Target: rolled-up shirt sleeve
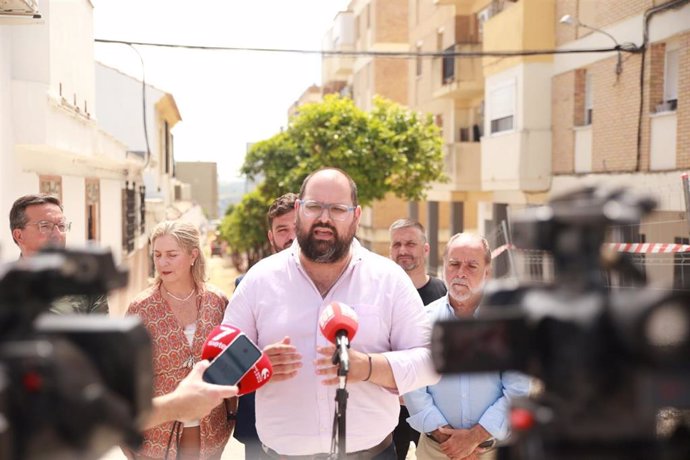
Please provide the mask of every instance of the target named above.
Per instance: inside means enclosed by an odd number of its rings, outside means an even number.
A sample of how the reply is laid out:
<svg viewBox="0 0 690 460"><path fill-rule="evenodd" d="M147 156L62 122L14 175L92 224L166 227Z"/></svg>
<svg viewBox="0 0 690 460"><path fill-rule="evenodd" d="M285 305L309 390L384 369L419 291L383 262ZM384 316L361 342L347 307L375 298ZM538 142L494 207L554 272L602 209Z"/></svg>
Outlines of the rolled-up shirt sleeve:
<svg viewBox="0 0 690 460"><path fill-rule="evenodd" d="M511 399L518 397L527 397L530 391L531 379L526 375L516 372L504 372L500 375L503 386L503 395L490 406L486 410L479 420L479 424L487 430L492 436L498 440L503 440L507 438L510 433L510 428L508 420L508 413Z"/></svg>
<svg viewBox="0 0 690 460"><path fill-rule="evenodd" d="M395 288L394 292L399 293L394 300L394 306L392 310L390 340L392 351L383 353L391 367L396 384L398 394L403 394L419 388L435 384L440 380L440 376L434 370L430 351L431 323L426 314L420 297L410 280L403 278Z"/></svg>
<svg viewBox="0 0 690 460"><path fill-rule="evenodd" d="M405 404L411 416L406 419L411 427L422 433L429 433L441 426L449 425L447 420L434 404L433 398L426 387L424 387L405 394L403 395Z"/></svg>

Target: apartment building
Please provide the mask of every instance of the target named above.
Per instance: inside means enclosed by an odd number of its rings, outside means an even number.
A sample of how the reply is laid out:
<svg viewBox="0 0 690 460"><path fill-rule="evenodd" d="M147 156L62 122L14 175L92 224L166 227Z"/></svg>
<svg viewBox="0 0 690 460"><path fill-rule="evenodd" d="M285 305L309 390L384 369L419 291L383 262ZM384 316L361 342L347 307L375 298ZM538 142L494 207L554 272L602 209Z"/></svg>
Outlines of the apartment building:
<svg viewBox="0 0 690 460"><path fill-rule="evenodd" d="M324 38L323 49L339 51L363 51L408 52L408 12L406 3L394 0L353 0L345 11L341 12L335 17L333 26ZM355 56L340 55L324 57L322 83L325 92L336 92L350 96L358 107L364 110L371 110L375 94L379 95L402 105L408 106L408 63L405 59L359 54ZM388 228L395 219L409 216L410 211L408 203L391 195L374 203L364 209L357 237L363 245L377 253L387 256L389 240ZM418 209L413 205L412 212Z"/></svg>
<svg viewBox="0 0 690 460"><path fill-rule="evenodd" d="M408 214L426 225L432 247L430 269L438 265L440 249L450 235L459 231L474 231L488 236L494 248L508 242L510 214L527 206L545 203L551 197L587 183L619 184L650 192L660 201L660 208L637 229L620 229L613 239L623 242L687 243L688 224L680 173L689 161L688 102L682 97L690 92L688 37L690 22L688 1L641 0L614 2L548 0L409 0L406 5L407 19L394 15L383 21L378 17L390 8L401 14L404 2L353 1L346 12L340 12L324 42L324 49L368 51L381 49L398 50L403 47L402 38L385 30L393 24L397 33L408 27L407 50L419 53L416 59L406 60L405 78L394 72L377 71L377 58L365 56L325 58L323 84L341 83L361 108L369 108L373 94L382 94L423 113L432 113L442 130L445 152L445 172L451 181L431 184L425 203L407 203ZM365 210L359 237L372 249L386 254L387 226L406 204L392 197ZM689 277L672 262L664 268L650 268L655 277ZM497 260L499 275L510 271L506 257ZM619 51L580 53L584 49L612 49L620 44ZM401 96L397 90L405 82L408 94ZM509 52L513 55L491 55L497 52Z"/></svg>
<svg viewBox="0 0 690 460"><path fill-rule="evenodd" d="M565 18L556 27L556 44L559 50L610 47L616 43L637 52L566 55L555 56L552 83L552 195L582 184L597 183L627 186L656 197L659 207L639 225L616 229L612 236L613 241L632 243L649 243L636 258L645 266L648 279L685 287L690 286L690 276L683 254L656 254L652 243L688 244L687 204L681 174L690 167L690 1L671 1L636 0L623 2L587 2L555 1L556 18Z"/></svg>

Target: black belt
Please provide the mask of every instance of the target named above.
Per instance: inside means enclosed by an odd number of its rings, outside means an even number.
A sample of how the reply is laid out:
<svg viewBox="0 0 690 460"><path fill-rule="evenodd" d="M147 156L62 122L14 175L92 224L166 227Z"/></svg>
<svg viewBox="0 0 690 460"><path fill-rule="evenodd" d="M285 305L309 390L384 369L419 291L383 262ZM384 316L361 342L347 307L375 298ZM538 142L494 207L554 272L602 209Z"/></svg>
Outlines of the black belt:
<svg viewBox="0 0 690 460"><path fill-rule="evenodd" d="M356 460L369 460L386 450L392 443L393 440L392 433L386 436L380 443L368 449L346 454L345 458ZM326 460L330 458L331 453L323 453L308 455L282 455L267 446L262 444L262 447L265 453L271 458L282 460L282 459L299 460Z"/></svg>

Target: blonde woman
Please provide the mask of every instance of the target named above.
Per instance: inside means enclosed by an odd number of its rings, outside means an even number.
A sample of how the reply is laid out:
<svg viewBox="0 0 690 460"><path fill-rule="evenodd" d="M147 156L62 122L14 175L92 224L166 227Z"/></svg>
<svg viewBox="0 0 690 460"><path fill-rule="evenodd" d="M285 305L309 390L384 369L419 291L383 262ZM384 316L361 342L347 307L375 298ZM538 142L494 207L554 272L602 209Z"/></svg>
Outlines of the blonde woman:
<svg viewBox="0 0 690 460"><path fill-rule="evenodd" d="M156 274L155 283L140 294L128 307L127 315L138 315L150 334L153 345L154 392L156 397L171 392L190 371L201 355L203 343L213 327L221 323L228 299L219 289L205 283L206 275L205 259L200 247L200 233L194 225L179 221L166 221L157 225L150 238ZM199 420L185 423L179 421L164 423L144 432L144 442L138 452L126 452L129 459L219 459L232 431L232 424L228 421L226 407L223 403L212 410L209 415Z"/></svg>

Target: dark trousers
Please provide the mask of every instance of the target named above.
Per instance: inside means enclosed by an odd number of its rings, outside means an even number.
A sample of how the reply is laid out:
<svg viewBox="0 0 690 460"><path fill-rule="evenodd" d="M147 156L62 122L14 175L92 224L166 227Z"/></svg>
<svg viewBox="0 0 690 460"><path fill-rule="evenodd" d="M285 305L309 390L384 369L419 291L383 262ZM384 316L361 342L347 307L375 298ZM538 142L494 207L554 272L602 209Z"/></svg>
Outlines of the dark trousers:
<svg viewBox="0 0 690 460"><path fill-rule="evenodd" d="M262 447L256 430L255 407L255 393L250 393L240 397L237 412L235 429L233 435L238 441L244 445L245 451L245 460L251 460L261 459L262 455Z"/></svg>
<svg viewBox="0 0 690 460"><path fill-rule="evenodd" d="M409 416L409 412L405 406L401 405L400 409L399 422L393 433L393 439L397 454L397 460L405 460L409 449L409 445L412 440L416 446L418 445L420 433L410 427L406 420Z"/></svg>

